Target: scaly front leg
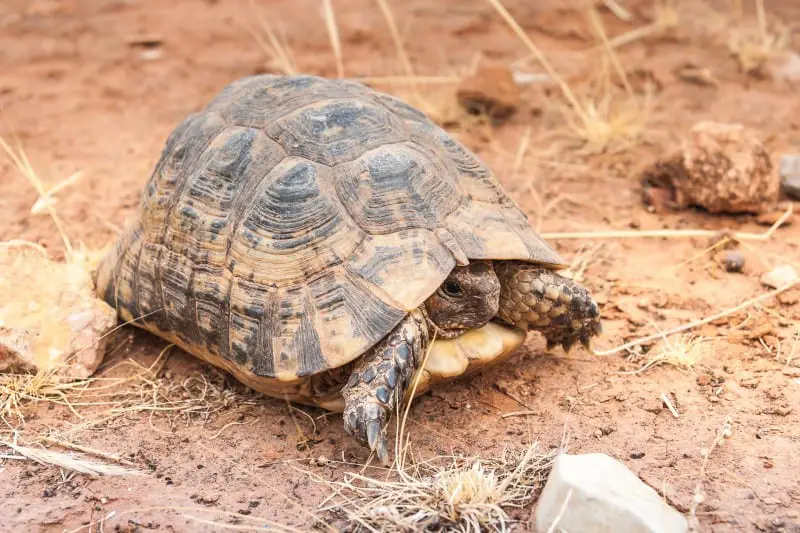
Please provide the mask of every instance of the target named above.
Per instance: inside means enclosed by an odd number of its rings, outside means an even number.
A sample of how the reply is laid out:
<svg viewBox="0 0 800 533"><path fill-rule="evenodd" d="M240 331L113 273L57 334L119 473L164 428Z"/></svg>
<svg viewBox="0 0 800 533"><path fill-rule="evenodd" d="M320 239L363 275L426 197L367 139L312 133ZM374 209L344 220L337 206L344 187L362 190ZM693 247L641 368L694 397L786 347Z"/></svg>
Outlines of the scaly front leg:
<svg viewBox="0 0 800 533"><path fill-rule="evenodd" d="M547 340L548 349L559 344L568 352L577 340L589 349L592 338L602 331L598 307L587 290L570 279L561 276L549 269L522 262L508 261L495 263L495 271L501 284L500 303L498 318L521 329L540 331Z"/></svg>
<svg viewBox="0 0 800 533"><path fill-rule="evenodd" d="M384 466L390 462L386 441L386 427L392 411L404 396L416 367L421 361L429 341L429 329L424 315L419 309L411 313L387 336L357 362L347 383L342 389L345 405L343 414L345 431L374 451Z"/></svg>

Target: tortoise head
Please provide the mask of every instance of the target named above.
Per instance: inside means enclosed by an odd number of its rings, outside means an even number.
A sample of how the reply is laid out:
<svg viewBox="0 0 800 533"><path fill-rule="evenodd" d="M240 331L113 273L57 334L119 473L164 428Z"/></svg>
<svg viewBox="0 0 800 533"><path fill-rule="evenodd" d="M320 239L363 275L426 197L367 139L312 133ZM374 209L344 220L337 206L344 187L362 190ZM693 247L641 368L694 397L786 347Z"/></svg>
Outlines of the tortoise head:
<svg viewBox="0 0 800 533"><path fill-rule="evenodd" d="M439 329L436 335L446 338L452 338L466 331L484 326L497 314L499 308L500 284L490 262L478 261L465 266L457 266L449 275L433 295L428 298L425 303L426 310L430 319Z"/></svg>

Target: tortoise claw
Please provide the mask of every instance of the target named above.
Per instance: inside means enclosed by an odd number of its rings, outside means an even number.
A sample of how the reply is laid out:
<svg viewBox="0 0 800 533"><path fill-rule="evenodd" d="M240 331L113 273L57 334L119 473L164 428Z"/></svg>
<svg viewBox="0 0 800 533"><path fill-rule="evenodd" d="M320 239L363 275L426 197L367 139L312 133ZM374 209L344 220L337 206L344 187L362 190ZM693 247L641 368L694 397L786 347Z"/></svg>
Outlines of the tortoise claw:
<svg viewBox="0 0 800 533"><path fill-rule="evenodd" d="M377 420L372 420L367 423L366 430L368 444L371 450L375 450L377 443L381 436L381 423Z"/></svg>
<svg viewBox="0 0 800 533"><path fill-rule="evenodd" d="M383 465L388 465L388 451L386 441L382 429L382 423L378 420L371 420L367 425L367 440L370 449L375 452L378 458Z"/></svg>
<svg viewBox="0 0 800 533"><path fill-rule="evenodd" d="M375 453L383 465L389 465L389 456L384 429L386 414L381 406L374 404L368 404L359 409L348 410L344 415L345 430L348 434L352 435L361 443L368 446L370 450Z"/></svg>
<svg viewBox="0 0 800 533"><path fill-rule="evenodd" d="M593 353L594 353L593 343L591 339L592 338L583 338L582 340L581 338L581 343L588 352Z"/></svg>

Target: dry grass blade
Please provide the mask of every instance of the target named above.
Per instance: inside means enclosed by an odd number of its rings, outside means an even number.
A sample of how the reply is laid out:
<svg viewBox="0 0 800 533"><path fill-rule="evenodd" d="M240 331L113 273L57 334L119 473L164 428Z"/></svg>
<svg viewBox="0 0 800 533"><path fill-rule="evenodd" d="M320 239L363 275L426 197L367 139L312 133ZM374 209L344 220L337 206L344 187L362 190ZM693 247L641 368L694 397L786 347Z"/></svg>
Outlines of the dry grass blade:
<svg viewBox="0 0 800 533"><path fill-rule="evenodd" d="M693 321L666 331L643 337L629 342L608 350L594 351L594 355L601 356L609 356L627 350L636 346L675 334L684 332L736 313L782 293L800 284L800 279L797 279L769 292L748 300L736 306L724 310L704 318Z"/></svg>
<svg viewBox="0 0 800 533"><path fill-rule="evenodd" d="M258 32L253 30L248 26L252 35L261 48L277 63L282 72L286 75L294 75L297 71L292 62L285 46L281 43L272 27L263 17L255 5L253 0L250 0L251 11L254 13L263 32L267 37L269 43L264 42L263 38Z"/></svg>
<svg viewBox="0 0 800 533"><path fill-rule="evenodd" d="M548 75L559 87L569 106L563 110L569 133L584 142L584 151L591 153L603 152L620 140L624 143L631 142L640 136L649 117L651 94L646 92L643 104L634 98L623 69L607 39L599 17L594 10L590 10L589 15L590 21L605 44L605 48L609 58L616 68L628 92L628 99L624 102L613 101L609 83L604 84L605 90L600 97L584 98L583 103L577 96L564 79L560 77L541 50L536 46L518 23L499 0L486 0L500 15L522 41L545 70Z"/></svg>
<svg viewBox="0 0 800 533"><path fill-rule="evenodd" d="M697 512L698 508L705 500L705 495L702 489L709 460L712 453L716 448L722 445L724 441L732 436L732 418L729 416L724 419L722 426L709 447L702 449L700 453L703 458L692 502L689 513L689 531L694 532L699 531L699 525L697 522Z"/></svg>
<svg viewBox="0 0 800 533"><path fill-rule="evenodd" d="M689 229L683 230L619 230L576 232L562 232L542 233L543 238L549 240L588 239L650 238L712 238L723 232L717 230ZM785 212L772 226L762 233L736 232L730 232L728 239L740 241L765 241L772 237L776 230L782 226L793 213L793 205L789 204Z"/></svg>
<svg viewBox="0 0 800 533"><path fill-rule="evenodd" d="M41 401L51 402L67 406L76 416L80 416L72 405L68 397L69 394L82 392L88 387L90 380L80 380L69 382L64 381L58 378L53 371L42 371L32 374L0 373L0 419L8 423L8 418L13 417L24 423L23 409L27 403L35 403Z"/></svg>
<svg viewBox="0 0 800 533"><path fill-rule="evenodd" d="M87 530L91 533L95 525L102 528L104 523L114 518L139 514L150 516L159 511L177 512L188 519L207 525L211 525L220 530L261 531L269 530L284 533L302 533L302 530L275 522L269 519L233 512L197 507L169 506L155 506L119 511L112 511L98 519L71 530L66 533L77 533ZM188 514L186 513L209 514L244 522L251 522L252 525L243 524L231 525L200 518Z"/></svg>
<svg viewBox="0 0 800 533"><path fill-rule="evenodd" d="M493 6L505 21L523 42L530 51L545 70L552 80L556 82L564 96L568 101L584 123L588 123L589 119L573 92L568 85L552 66L546 57L527 35L519 24L502 4L499 0L486 0L489 4Z"/></svg>
<svg viewBox="0 0 800 533"><path fill-rule="evenodd" d="M337 70L337 75L340 79L344 77L344 70L341 43L337 24L332 4L332 0L322 0L325 19L327 29L330 39L335 58Z"/></svg>
<svg viewBox="0 0 800 533"><path fill-rule="evenodd" d="M597 34L606 50L607 54L611 61L625 89L629 96L633 96L633 91L621 62L613 50L609 42L606 32L599 14L594 6L590 6L588 13L588 17L591 25Z"/></svg>
<svg viewBox="0 0 800 533"><path fill-rule="evenodd" d="M386 0L376 0L387 23L400 61L407 77L413 79L415 76L414 71L397 27L393 14Z"/></svg>
<svg viewBox="0 0 800 533"><path fill-rule="evenodd" d="M376 77L361 77L351 78L356 81L370 85L422 85L426 84L435 85L454 85L459 83L462 78L455 76L415 76L411 77L407 76L378 76Z"/></svg>
<svg viewBox="0 0 800 533"><path fill-rule="evenodd" d="M36 211L46 210L56 226L65 248L68 261L75 254L63 222L54 207L52 199L53 190L48 191L40 178L31 165L24 151L20 146L16 151L0 136L0 146L20 173L36 191L39 197L31 209L32 213ZM76 182L80 174L72 176L54 188L60 190L72 183Z"/></svg>
<svg viewBox="0 0 800 533"><path fill-rule="evenodd" d="M654 3L654 18L653 22L645 26L627 32L612 39L608 42L608 46L613 49L629 44L639 39L650 36L659 37L663 36L678 27L680 16L675 0L661 0Z"/></svg>
<svg viewBox="0 0 800 533"><path fill-rule="evenodd" d="M398 480L381 480L359 474L347 474L342 482L331 482L309 473L317 482L329 484L340 500L330 507L344 512L356 531L423 531L428 527L468 533L508 530L512 522L507 512L509 508L521 508L534 500L543 486L557 451L542 452L536 442L522 452L507 452L498 460L474 458L446 457L407 467ZM441 460L448 460L449 464L437 465Z"/></svg>
<svg viewBox="0 0 800 533"><path fill-rule="evenodd" d="M728 42L729 51L736 57L742 71L747 74L761 74L771 58L779 54L789 46L791 39L791 29L786 27L779 28L772 32L768 29L763 0L755 0L755 5L757 21L757 27L756 31L736 30L731 32Z"/></svg>
<svg viewBox="0 0 800 533"><path fill-rule="evenodd" d="M133 470L114 465L79 459L70 455L51 451L40 448L21 446L10 442L0 441L0 445L6 446L24 457L42 464L57 466L66 470L88 475L94 479L101 475L115 476L128 475L144 475L142 471Z"/></svg>
<svg viewBox="0 0 800 533"><path fill-rule="evenodd" d="M117 454L113 454L105 452L104 451L70 442L60 440L52 437L42 436L39 440L50 444L73 450L90 455L128 466L135 467L135 464L125 459Z"/></svg>
<svg viewBox="0 0 800 533"><path fill-rule="evenodd" d="M604 5L617 17L621 20L626 22L631 21L633 17L631 13L622 5L616 0L604 0Z"/></svg>

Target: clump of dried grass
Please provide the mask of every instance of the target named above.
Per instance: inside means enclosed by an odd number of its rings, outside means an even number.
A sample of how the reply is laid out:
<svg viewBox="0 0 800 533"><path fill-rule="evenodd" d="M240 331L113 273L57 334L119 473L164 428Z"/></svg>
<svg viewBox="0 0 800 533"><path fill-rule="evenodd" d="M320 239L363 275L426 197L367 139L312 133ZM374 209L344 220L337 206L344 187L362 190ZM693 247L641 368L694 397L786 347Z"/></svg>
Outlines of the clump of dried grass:
<svg viewBox="0 0 800 533"><path fill-rule="evenodd" d="M763 0L755 0L757 20L757 29L738 28L731 31L728 40L728 49L736 59L742 72L749 75L761 76L771 60L781 54L789 45L791 34L791 29L787 27L777 26L770 30L767 23Z"/></svg>
<svg viewBox="0 0 800 533"><path fill-rule="evenodd" d="M439 456L423 461L413 461L406 423L420 377L411 384L404 408L398 407L396 415L395 460L390 470L378 469L386 475L381 479L359 473L346 473L342 481L333 482L308 471L303 471L317 482L327 485L333 492L330 504L323 503L322 510L337 512L345 517L354 531L418 531L441 530L465 532L507 531L512 522L508 510L523 507L535 499L543 487L554 460L560 450L542 451L536 441L523 450L506 450L500 457L490 458L455 456ZM421 363L424 368L430 353L429 349Z"/></svg>
<svg viewBox="0 0 800 533"><path fill-rule="evenodd" d="M357 530L404 531L441 530L468 532L506 531L513 521L507 512L513 508L521 508L533 501L543 486L557 452L542 452L537 442L522 451L508 451L496 459L473 457L440 457L393 470L391 481L356 473L347 473L342 482L330 482L314 476L317 481L326 483L334 490L337 501L326 509L340 511Z"/></svg>
<svg viewBox="0 0 800 533"><path fill-rule="evenodd" d="M0 417L8 426L13 418L24 424L24 409L29 403L48 402L70 406L69 395L78 394L88 386L89 380L82 380L71 382L67 382L55 375L55 371L42 371L34 373L0 373Z"/></svg>
<svg viewBox="0 0 800 533"><path fill-rule="evenodd" d="M649 357L644 365L635 371L623 372L623 374L639 374L655 366L666 365L687 371L692 370L706 353L706 345L710 339L692 334L683 334L672 338L664 337L660 344L648 353ZM633 355L632 359L640 359L639 355Z"/></svg>
<svg viewBox="0 0 800 533"><path fill-rule="evenodd" d="M590 5L588 12L589 22L596 34L604 53L601 57L603 68L601 72L601 85L594 87L581 98L558 73L541 50L537 47L518 23L499 0L487 0L522 41L559 88L567 104L559 106L567 123L567 132L583 144L581 150L586 153L597 153L624 148L639 139L649 118L651 106L651 94L648 90L643 99L633 93L619 59L616 55L612 44L608 39L595 7ZM616 71L625 90L624 94L620 95L614 92L611 85L609 63Z"/></svg>
<svg viewBox="0 0 800 533"><path fill-rule="evenodd" d="M0 374L0 417L11 429L25 422L25 411L39 404L51 404L68 409L77 421L64 435L73 435L84 430L106 425L124 416L140 413L149 414L151 426L158 417L172 427L178 418L188 422L207 423L215 414L234 407L242 411L256 405L256 400L244 396L243 391L225 386L224 375L217 373L192 375L181 381L170 380L162 371L167 359L168 345L150 366L144 366L131 358L101 370L93 377L74 381L65 380L51 372ZM117 372L122 376L113 377Z"/></svg>

